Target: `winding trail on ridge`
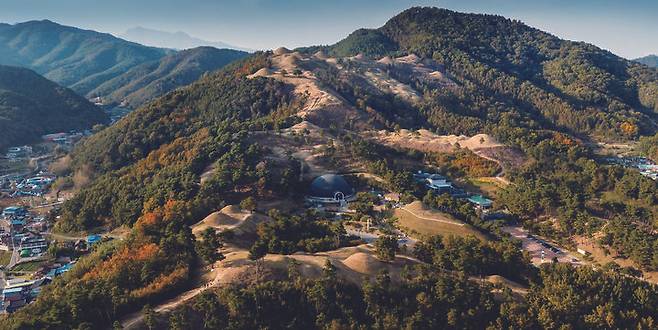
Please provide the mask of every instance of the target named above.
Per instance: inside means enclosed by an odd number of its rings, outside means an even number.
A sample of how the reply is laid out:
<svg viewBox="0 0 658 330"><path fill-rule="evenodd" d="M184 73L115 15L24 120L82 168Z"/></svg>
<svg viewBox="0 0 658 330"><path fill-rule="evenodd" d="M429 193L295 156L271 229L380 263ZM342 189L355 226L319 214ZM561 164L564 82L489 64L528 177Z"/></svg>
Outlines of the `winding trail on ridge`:
<svg viewBox="0 0 658 330"><path fill-rule="evenodd" d="M157 313L159 313L172 310L184 303L192 299L205 291L218 285L220 277L224 274L221 272L217 272L217 274L213 280L207 283L200 283L192 289L181 293L175 297L153 307L153 310ZM124 317L120 322L124 329L136 329L143 322L144 316L140 310Z"/></svg>

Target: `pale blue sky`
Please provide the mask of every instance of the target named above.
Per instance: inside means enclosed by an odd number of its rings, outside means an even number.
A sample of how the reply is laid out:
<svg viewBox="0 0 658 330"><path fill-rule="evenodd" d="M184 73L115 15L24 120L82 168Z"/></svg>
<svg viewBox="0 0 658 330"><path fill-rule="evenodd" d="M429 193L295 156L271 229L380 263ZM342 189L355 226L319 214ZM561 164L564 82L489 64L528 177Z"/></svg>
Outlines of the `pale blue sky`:
<svg viewBox="0 0 658 330"><path fill-rule="evenodd" d="M12 23L35 19L48 19L64 24L118 34L134 26L141 26L168 31L184 31L194 36L213 41L222 41L232 44L255 49L268 49L280 46L292 47L333 43L360 27L379 27L398 12L415 5L436 6L460 11L499 14L524 21L529 24L568 39L587 41L626 57L631 58L658 52L658 0L534 0L317 0L63 0L0 0L0 21Z"/></svg>

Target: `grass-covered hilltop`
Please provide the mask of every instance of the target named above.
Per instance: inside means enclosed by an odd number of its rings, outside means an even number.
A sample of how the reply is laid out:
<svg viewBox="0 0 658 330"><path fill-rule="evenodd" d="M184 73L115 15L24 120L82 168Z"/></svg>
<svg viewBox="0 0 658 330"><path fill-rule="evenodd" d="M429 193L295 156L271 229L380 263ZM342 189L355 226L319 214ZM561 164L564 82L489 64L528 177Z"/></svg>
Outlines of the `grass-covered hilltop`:
<svg viewBox="0 0 658 330"><path fill-rule="evenodd" d="M411 8L392 18L382 28L356 31L335 45L257 52L143 105L123 119L78 143L72 152L56 162L60 174L71 179L70 198L61 207L53 232L74 237L94 233L116 238L99 243L70 270L43 288L35 301L0 321L0 329L89 329L104 328L165 329L651 329L658 325L658 185L635 169L605 163L601 145L623 145L657 161L658 71L588 44L566 41L505 17L462 13L436 8ZM345 203L327 204L312 189L326 173L338 174L326 184L341 186L328 194ZM544 261L544 251L560 250Z"/></svg>

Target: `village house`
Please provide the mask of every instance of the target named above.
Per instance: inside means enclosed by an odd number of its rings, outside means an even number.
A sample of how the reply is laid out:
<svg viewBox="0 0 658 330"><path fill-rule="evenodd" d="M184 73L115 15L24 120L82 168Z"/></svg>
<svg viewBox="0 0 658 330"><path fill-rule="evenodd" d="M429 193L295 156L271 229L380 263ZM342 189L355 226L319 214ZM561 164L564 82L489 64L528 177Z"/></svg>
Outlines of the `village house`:
<svg viewBox="0 0 658 330"><path fill-rule="evenodd" d="M8 220L12 218L19 217L23 217L27 215L27 211L24 207L18 206L10 206L6 208L5 208L2 213L3 218Z"/></svg>
<svg viewBox="0 0 658 330"><path fill-rule="evenodd" d="M484 210L491 208L493 204L493 201L481 195L473 195L469 197L468 196L467 200L478 208Z"/></svg>

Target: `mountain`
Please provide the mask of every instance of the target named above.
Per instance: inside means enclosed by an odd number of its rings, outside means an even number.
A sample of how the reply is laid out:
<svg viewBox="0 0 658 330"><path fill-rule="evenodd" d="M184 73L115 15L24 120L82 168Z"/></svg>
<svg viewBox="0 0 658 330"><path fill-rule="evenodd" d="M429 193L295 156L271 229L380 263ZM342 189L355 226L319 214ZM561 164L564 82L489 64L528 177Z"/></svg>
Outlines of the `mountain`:
<svg viewBox="0 0 658 330"><path fill-rule="evenodd" d="M516 21L490 15L464 14L436 8L412 8L393 18L380 29L357 31L335 45L290 51L283 48L253 55L182 89L174 91L146 106L79 146L73 156L76 165L90 165L100 173L111 173L139 163L154 153L168 152L170 145L183 137L192 138L208 127L221 126L223 130L233 130L226 121L238 123L249 119L252 128L304 120L315 126L333 131L345 130L381 144L410 147L399 129L425 130L433 134L466 135L487 134L506 144L521 148L533 148L542 140L557 136L570 143L584 139L622 141L656 133L656 119L658 72L588 44L565 41ZM98 206L86 211L83 203L71 203L71 225L79 231L81 224L106 217ZM131 211L110 217L121 225L134 220L125 214L140 214L142 203L136 203ZM257 88L260 83L268 94L261 99L243 93ZM251 122L263 116L276 123ZM195 169L204 168L211 164L196 164ZM278 108L264 110L263 103ZM438 141L441 136L429 135ZM201 173L189 173L193 178ZM247 108L244 102L254 103Z"/></svg>
<svg viewBox="0 0 658 330"><path fill-rule="evenodd" d="M88 175L91 182L64 204L54 230L78 232L123 226L132 228L128 238L99 246L64 277L43 290L37 300L7 319L7 329L103 327L118 319L133 327L139 319L124 318L147 304L155 308L143 310L150 327L266 328L284 324L292 328L346 327L403 328L650 328L656 321L656 289L636 274L657 269L658 186L634 171L598 164L586 140L626 141L656 132L658 72L590 45L567 41L501 16L459 13L435 8L412 8L391 19L380 29L361 29L335 45L258 52L148 103L78 145L71 155L72 172ZM357 194L353 214L344 214L349 221L327 221L325 213L312 211L304 205L305 190L319 173L348 173L363 193L374 188L442 210L441 217L451 217L487 234L487 243L474 238L432 237L403 252L415 258L396 257L397 237L381 234L373 246L336 250L359 241L345 234L347 224L359 228L372 218L374 226L396 226L392 211L373 209L373 194ZM589 242L634 264L621 272L616 264L592 267L586 257L581 267L542 261L535 268L501 229L510 219L549 238L545 245L597 237ZM487 221L469 202L444 194L437 196L415 180L413 173L430 165L459 182L475 182L503 167L504 176L478 193L494 190L504 220ZM226 288L192 287L199 273L234 285ZM170 315L151 312L180 293L192 302L174 306ZM217 223L197 239L189 227ZM230 256L217 253L221 243L230 244ZM564 291L573 295L565 304ZM217 273L206 273L212 263ZM492 286L484 280L498 277Z"/></svg>
<svg viewBox="0 0 658 330"><path fill-rule="evenodd" d="M656 55L649 55L647 56L635 59L636 62L644 64L648 66L658 68L658 56Z"/></svg>
<svg viewBox="0 0 658 330"><path fill-rule="evenodd" d="M102 95L105 103L118 103L125 102L130 108L135 108L168 92L181 86L187 85L199 79L202 74L217 70L235 60L245 57L248 53L236 50L226 49L218 49L210 47L198 47L177 52L159 59L136 66L124 73L105 82L90 92L91 95Z"/></svg>
<svg viewBox="0 0 658 330"><path fill-rule="evenodd" d="M253 50L235 46L221 42L208 41L193 37L182 31L172 32L161 31L142 27L133 27L120 35L121 38L142 44L156 47L176 49L180 50L204 46L208 46L218 48L226 48L250 52Z"/></svg>
<svg viewBox="0 0 658 330"><path fill-rule="evenodd" d="M49 133L92 128L93 124L105 123L109 120L103 111L68 89L60 86L44 78L31 70L16 67L0 66L0 150L10 146L33 142L39 140L40 136Z"/></svg>
<svg viewBox="0 0 658 330"><path fill-rule="evenodd" d="M548 128L558 128L577 134L585 134L602 138L614 132L615 136L633 136L639 133L650 134L656 130L655 118L658 111L658 72L647 68L589 44L563 40L517 21L491 15L464 14L436 8L415 8L406 11L390 20L381 28L356 31L345 39L330 47L313 47L305 51L324 50L328 55L340 57L362 55L371 58L409 54L433 60L445 68L459 86L459 93L449 93L441 97L460 106L447 109L438 104L437 115L453 117L456 112L474 122L485 123L499 120L504 113L525 117L525 121Z"/></svg>
<svg viewBox="0 0 658 330"><path fill-rule="evenodd" d="M120 75L138 65L160 59L167 55L170 51L141 45L123 40L107 34L60 25L47 20L33 21L11 25L6 24L0 25L0 64L25 67L33 70L51 80L72 89L81 95L86 95L103 83Z"/></svg>

